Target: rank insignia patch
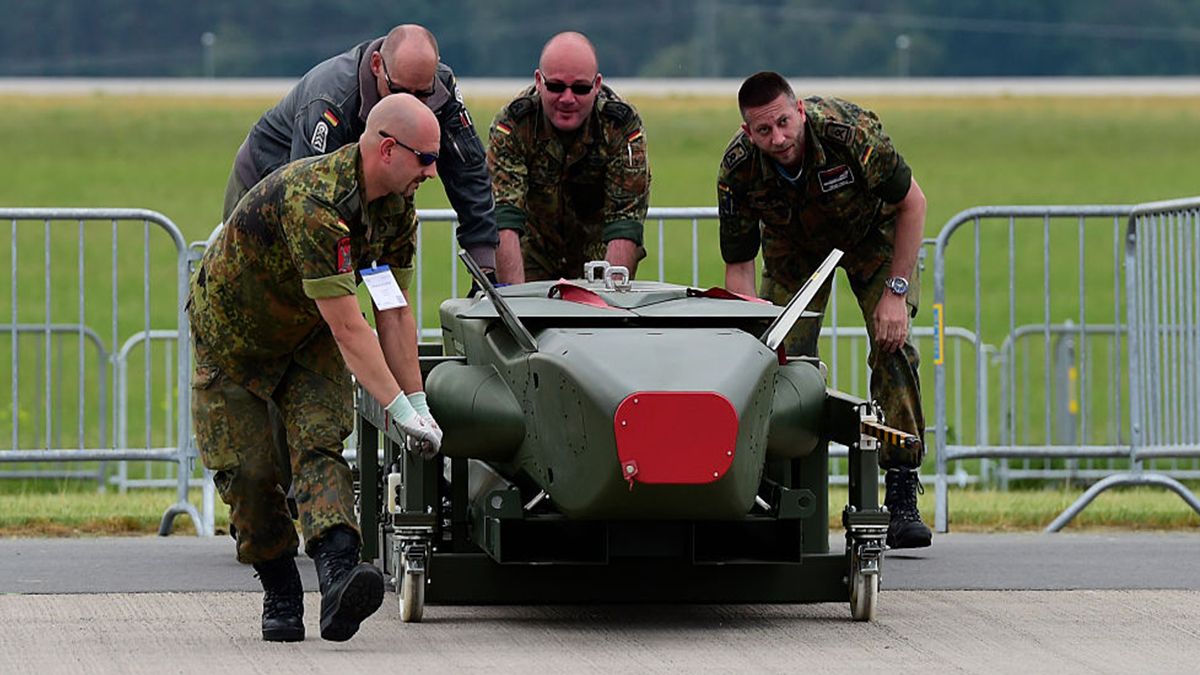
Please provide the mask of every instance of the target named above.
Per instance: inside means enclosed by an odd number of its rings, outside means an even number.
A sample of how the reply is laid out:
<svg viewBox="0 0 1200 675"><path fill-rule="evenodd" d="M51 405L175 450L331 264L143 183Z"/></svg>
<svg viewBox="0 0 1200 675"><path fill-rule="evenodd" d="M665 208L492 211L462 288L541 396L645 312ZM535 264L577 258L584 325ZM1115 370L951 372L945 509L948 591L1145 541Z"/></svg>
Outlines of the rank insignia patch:
<svg viewBox="0 0 1200 675"><path fill-rule="evenodd" d="M314 129L310 143L313 148L319 153L325 153L327 137L329 128L325 121L319 121Z"/></svg>
<svg viewBox="0 0 1200 675"><path fill-rule="evenodd" d="M746 150L740 143L729 148L725 154L722 163L726 169L731 169L740 163L747 155Z"/></svg>
<svg viewBox="0 0 1200 675"><path fill-rule="evenodd" d="M824 129L824 133L826 137L843 144L849 144L853 137L853 127L846 124L834 121L826 121Z"/></svg>
<svg viewBox="0 0 1200 675"><path fill-rule="evenodd" d="M839 165L839 166L821 171L818 175L822 192L828 193L854 183L854 176L848 165Z"/></svg>
<svg viewBox="0 0 1200 675"><path fill-rule="evenodd" d="M353 262L351 252L351 237L343 237L338 240L337 247L337 271L339 274L353 272Z"/></svg>

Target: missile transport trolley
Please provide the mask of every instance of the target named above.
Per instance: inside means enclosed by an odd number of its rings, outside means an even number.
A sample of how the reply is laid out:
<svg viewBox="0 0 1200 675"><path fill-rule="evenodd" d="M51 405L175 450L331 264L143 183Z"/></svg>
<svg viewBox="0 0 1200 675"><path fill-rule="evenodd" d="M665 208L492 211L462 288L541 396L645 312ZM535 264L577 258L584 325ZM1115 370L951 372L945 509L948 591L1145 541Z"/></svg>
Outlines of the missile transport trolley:
<svg viewBox="0 0 1200 675"><path fill-rule="evenodd" d="M878 502L878 441L913 444L919 439L882 426L876 405L826 388L824 370L816 360L785 358L781 340L836 263L837 251L785 309L718 288L703 290L656 282L630 281L624 268L589 262L583 280L531 283L494 289L466 255L462 257L485 292L473 299L448 299L439 308L444 341L439 354L422 348L421 363L430 408L444 431L442 453L430 461L405 450L404 437L388 429L384 409L360 388L357 395L359 503L366 561L378 558L398 593L402 621L420 621L425 602L445 604L639 602L756 603L849 602L853 619L870 620L876 614L888 515ZM849 446L849 502L843 510L846 546L830 551L828 525L828 442Z"/></svg>

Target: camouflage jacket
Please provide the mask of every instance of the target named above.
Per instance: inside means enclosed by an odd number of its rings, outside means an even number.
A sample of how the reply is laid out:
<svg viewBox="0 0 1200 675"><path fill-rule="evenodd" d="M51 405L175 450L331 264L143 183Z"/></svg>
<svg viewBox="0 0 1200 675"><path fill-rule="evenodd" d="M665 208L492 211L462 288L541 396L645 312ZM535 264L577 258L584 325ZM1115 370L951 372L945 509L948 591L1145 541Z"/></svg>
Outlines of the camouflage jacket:
<svg viewBox="0 0 1200 675"><path fill-rule="evenodd" d="M535 86L525 90L497 115L491 127L487 159L493 182L498 228L516 230L523 234L522 254L545 270L572 277L581 275L583 262L604 258L604 242L621 237L642 245L644 219L647 211L650 180L642 123L635 109L604 85L596 99L594 111L580 130L565 142L545 117Z"/></svg>
<svg viewBox="0 0 1200 675"><path fill-rule="evenodd" d="M379 101L375 75L370 69L371 55L381 48L383 37L360 44L319 64L306 73L278 104L263 114L251 130L235 158L235 169L243 185L252 186L287 162L332 151L358 140L364 131L368 113ZM498 241L491 190L484 149L467 109L452 69L439 61L434 80L434 94L426 102L440 123L441 139L437 168L447 196L459 219L458 242L484 267L494 267L494 250Z"/></svg>
<svg viewBox="0 0 1200 675"><path fill-rule="evenodd" d="M763 275L792 288L800 286L799 270L810 270L835 247L846 251L841 266L855 275L868 275L892 257L896 206L908 194L912 172L892 144L874 112L837 98L805 98L805 150L800 178L794 183L781 175L778 165L754 145L746 134L740 130L727 147L717 177L721 251L727 264L753 260L761 245L764 261Z"/></svg>
<svg viewBox="0 0 1200 675"><path fill-rule="evenodd" d="M359 150L356 142L327 155L298 160L273 173L249 191L206 253L191 281L189 307L192 330L221 368L235 381L259 395L269 396L293 359L335 380L344 377L345 365L313 300L354 294L361 277L358 271L377 263L391 266L402 289L410 278L415 247L416 217L412 202L397 194L366 203Z"/></svg>

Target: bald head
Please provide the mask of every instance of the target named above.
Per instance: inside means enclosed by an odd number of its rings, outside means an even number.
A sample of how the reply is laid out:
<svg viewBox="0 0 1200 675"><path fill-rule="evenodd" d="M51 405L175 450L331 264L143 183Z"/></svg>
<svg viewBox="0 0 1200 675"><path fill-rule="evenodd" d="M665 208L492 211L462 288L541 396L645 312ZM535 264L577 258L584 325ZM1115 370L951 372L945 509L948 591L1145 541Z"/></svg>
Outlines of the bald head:
<svg viewBox="0 0 1200 675"><path fill-rule="evenodd" d="M440 128L434 113L420 100L410 94L395 94L383 98L368 114L366 129L360 138L359 143L367 200L371 201L388 194L399 194L410 198L422 181L436 176L436 160L440 144Z"/></svg>
<svg viewBox="0 0 1200 675"><path fill-rule="evenodd" d="M439 61L437 42L431 33L424 27L414 24L407 24L394 27L384 39L379 50L371 55L371 69L376 78L377 95L384 97L389 94L407 92L426 99L434 94L434 80Z"/></svg>
<svg viewBox="0 0 1200 675"><path fill-rule="evenodd" d="M436 39L428 29L418 24L403 24L395 27L389 32L382 43L381 50L384 54L395 55L400 49L406 54L418 54L431 55L435 62L440 56Z"/></svg>
<svg viewBox="0 0 1200 675"><path fill-rule="evenodd" d="M435 153L439 141L440 133L438 122L433 112L417 98L408 94L397 94L383 98L369 113L365 132L359 143L372 143L377 141L381 131L415 147L421 147L412 141L423 142L422 146L432 143Z"/></svg>
<svg viewBox="0 0 1200 675"><path fill-rule="evenodd" d="M539 69L545 72L565 68L573 70L589 71L594 76L598 71L598 63L594 47L586 36L578 32L569 31L560 33L552 37L543 48L539 61Z"/></svg>

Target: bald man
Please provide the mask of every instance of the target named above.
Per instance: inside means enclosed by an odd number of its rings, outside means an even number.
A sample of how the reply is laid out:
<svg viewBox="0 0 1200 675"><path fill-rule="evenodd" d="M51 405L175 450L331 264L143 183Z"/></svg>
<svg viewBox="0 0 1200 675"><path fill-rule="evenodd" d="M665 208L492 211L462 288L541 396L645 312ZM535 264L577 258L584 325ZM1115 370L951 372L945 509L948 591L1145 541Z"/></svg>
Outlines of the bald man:
<svg viewBox="0 0 1200 675"><path fill-rule="evenodd" d="M426 404L418 365L416 325L406 299L415 248L416 218L412 198L420 183L435 176L441 135L435 115L416 97L399 93L373 106L360 139L331 153L290 163L256 185L240 200L192 278L188 305L195 355L192 412L201 459L210 470L236 530L238 561L253 565L264 588L262 639L272 641L304 640L302 588L295 562L299 540L285 501L286 485L293 482L307 554L315 560L322 595L320 633L326 640L346 641L383 601L383 576L375 566L359 562L362 538L356 524L350 468L341 453L352 426L351 374L388 412L391 421L425 457L437 453L442 435ZM371 292L378 339L360 312L355 286L371 274L392 292ZM290 456L280 463L272 433L286 434Z"/></svg>
<svg viewBox="0 0 1200 675"><path fill-rule="evenodd" d="M581 33L567 32L556 35L546 43L531 85L498 114L490 129L488 165L492 175L499 232L498 276L512 282L581 277L584 262L601 259L635 272L637 263L643 256L643 222L647 211L650 180L642 123L635 109L602 83L593 44Z"/></svg>
<svg viewBox="0 0 1200 675"><path fill-rule="evenodd" d="M386 36L362 43L313 67L276 106L262 115L238 151L225 193L223 217L225 221L246 190L289 161L331 152L360 138L371 109L390 94L407 93L424 102L435 114L441 127L437 165L445 190L459 220L457 239L484 270L494 269L497 237L490 182L485 162L485 152L450 67L441 62L435 37L425 28L412 23L395 27Z"/></svg>

